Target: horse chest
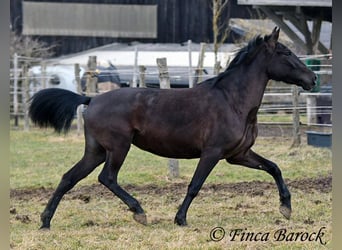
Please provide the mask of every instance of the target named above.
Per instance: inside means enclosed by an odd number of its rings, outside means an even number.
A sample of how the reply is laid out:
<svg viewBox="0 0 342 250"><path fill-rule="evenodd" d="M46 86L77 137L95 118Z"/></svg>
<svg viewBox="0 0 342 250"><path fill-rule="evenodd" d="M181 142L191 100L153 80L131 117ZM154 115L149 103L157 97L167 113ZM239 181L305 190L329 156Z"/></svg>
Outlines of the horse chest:
<svg viewBox="0 0 342 250"><path fill-rule="evenodd" d="M247 150L251 147L252 147L256 139L258 130L257 129L257 125L256 120L252 122L247 124L242 135L239 139L235 141L233 146L229 145L224 152L224 157L222 158L228 158L236 155Z"/></svg>

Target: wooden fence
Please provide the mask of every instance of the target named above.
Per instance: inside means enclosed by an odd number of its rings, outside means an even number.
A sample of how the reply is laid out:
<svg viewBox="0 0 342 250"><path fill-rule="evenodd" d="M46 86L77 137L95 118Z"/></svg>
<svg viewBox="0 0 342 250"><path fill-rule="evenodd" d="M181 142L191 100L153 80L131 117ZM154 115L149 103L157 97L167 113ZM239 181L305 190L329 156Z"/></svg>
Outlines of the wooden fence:
<svg viewBox="0 0 342 250"><path fill-rule="evenodd" d="M325 124L319 124L316 118L317 110L322 107L317 106L317 98L321 96L327 96L331 98L331 93L299 93L298 86L293 86L291 92L283 93L265 93L262 105L259 111L259 117L264 114L278 112L282 110L290 111L292 114L292 122L268 122L268 124L278 125L291 125L293 129L293 145L298 146L301 142L301 134L300 127L304 125L311 126L322 125L331 127L331 123ZM32 94L40 89L48 86L47 81L46 66L45 62L41 64L42 74L42 83L40 87L35 89L30 86L30 77L28 73L28 63L22 63L20 69L18 63L19 57L15 56L11 73L11 116L14 120L14 127L19 127L19 117L23 117L24 124L23 125L24 130L28 131L30 124L28 113L29 98ZM78 93L93 96L99 94L97 91L97 78L94 76L96 72L96 56L90 56L88 61L86 73L86 80L87 90L84 94L81 87L81 68L79 64L74 64L74 75ZM189 50L189 68L188 72L189 78L189 87L192 87L202 80L203 64L205 49L204 42L201 46L200 54L194 77L192 74L191 50ZM144 65L138 65L136 59L133 68L131 87L139 87L146 88L146 68ZM170 88L170 77L166 58L158 58L156 62L159 74L159 82L160 88ZM177 178L179 175L179 161L176 159L168 159L169 179ZM77 110L77 134L82 135L83 126L82 113L84 108L81 104ZM268 104L276 102L272 98L277 100L281 97L286 106L274 107ZM301 114L307 114L307 124L301 123ZM331 106L324 107L331 117ZM220 70L216 67L213 71L217 74ZM135 52L137 59L137 49ZM288 98L286 102L284 98ZM189 40L189 47L191 43Z"/></svg>
<svg viewBox="0 0 342 250"><path fill-rule="evenodd" d="M294 131L298 131L297 127L301 125L316 126L331 126L331 123L323 123L317 120L317 115L323 108L326 115L331 115L331 105L317 105L318 98L323 97L331 98L332 93L298 93L296 88L289 89L288 87L287 92L281 92L276 91L268 92L264 94L263 102L259 111L260 116L269 114L276 115L280 113L291 113L296 114L293 118L292 123L286 122L267 122L271 125L293 125ZM27 63L20 63L20 68L18 62L21 58L16 56L13 61L13 67L11 70L11 118L15 127L20 127L19 118L24 118L24 129L29 130L29 120L27 114L27 110L28 100L32 94L41 88L48 86L47 81L46 64L41 62L41 85L37 87L31 86ZM82 93L80 84L81 72L79 63L74 65L74 77L77 84L77 92L89 95L96 95L96 77L93 77L96 70L96 55L89 58L87 68L87 93ZM188 74L190 87L194 86L198 82L202 80L201 75L203 71L203 61L205 50L205 44L201 44L201 52L193 75L192 71L191 52L189 49L189 69L184 69L184 74ZM146 87L146 76L152 75L144 65L138 65L135 59L132 75L131 87ZM81 119L77 122L79 134L83 125ZM306 122L301 121L300 118L303 114L307 116ZM163 86L164 77L160 78L160 86ZM285 103L280 107L272 104L277 103ZM166 67L164 75L170 71ZM176 76L168 75L168 78ZM320 72L323 74L327 74L327 72ZM78 111L81 112L82 106Z"/></svg>

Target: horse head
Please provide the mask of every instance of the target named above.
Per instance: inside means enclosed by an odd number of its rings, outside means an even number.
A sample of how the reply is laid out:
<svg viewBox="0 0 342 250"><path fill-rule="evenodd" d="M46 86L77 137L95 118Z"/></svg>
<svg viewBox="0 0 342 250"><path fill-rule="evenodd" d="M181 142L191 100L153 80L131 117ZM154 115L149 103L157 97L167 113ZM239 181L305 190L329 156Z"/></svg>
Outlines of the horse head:
<svg viewBox="0 0 342 250"><path fill-rule="evenodd" d="M280 28L275 27L271 34L264 37L264 43L266 47L267 52L270 54L270 58L267 63L267 73L270 79L281 81L286 83L293 84L300 86L305 90L311 90L315 86L316 82L316 77L315 73L308 68L291 50L284 45L278 41Z"/></svg>

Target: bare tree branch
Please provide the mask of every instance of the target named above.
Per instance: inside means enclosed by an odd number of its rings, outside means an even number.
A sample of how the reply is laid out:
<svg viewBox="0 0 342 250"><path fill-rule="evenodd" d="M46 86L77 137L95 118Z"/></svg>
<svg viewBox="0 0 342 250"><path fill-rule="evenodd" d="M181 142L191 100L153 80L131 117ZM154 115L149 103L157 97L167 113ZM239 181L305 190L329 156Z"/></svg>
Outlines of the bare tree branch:
<svg viewBox="0 0 342 250"><path fill-rule="evenodd" d="M27 57L40 58L48 58L52 56L54 54L52 50L52 49L57 46L53 45L49 46L45 43L38 40L39 39L34 39L28 36L19 35L17 34L13 31L11 31L10 36L10 54L12 58L15 52L16 53L21 56Z"/></svg>
<svg viewBox="0 0 342 250"><path fill-rule="evenodd" d="M212 5L213 17L212 21L213 35L214 50L215 58L215 65L217 65L217 54L220 47L225 41L228 37L230 31L229 20L229 13L228 15L226 19L227 20L222 20L222 16L225 10L230 11L229 8L229 0L212 0Z"/></svg>

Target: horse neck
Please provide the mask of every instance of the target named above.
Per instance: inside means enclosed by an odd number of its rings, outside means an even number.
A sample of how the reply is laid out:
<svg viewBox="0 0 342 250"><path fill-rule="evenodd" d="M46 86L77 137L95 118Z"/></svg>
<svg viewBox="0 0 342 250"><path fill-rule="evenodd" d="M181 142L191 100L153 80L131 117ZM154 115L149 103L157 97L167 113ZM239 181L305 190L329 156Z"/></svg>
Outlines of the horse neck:
<svg viewBox="0 0 342 250"><path fill-rule="evenodd" d="M232 101L237 104L243 104L239 105L248 111L255 108L260 106L267 83L269 79L266 70L265 59L260 56L254 59L249 65L242 64L231 70L231 74L227 75L227 80L223 80L221 86L229 97L234 100Z"/></svg>

